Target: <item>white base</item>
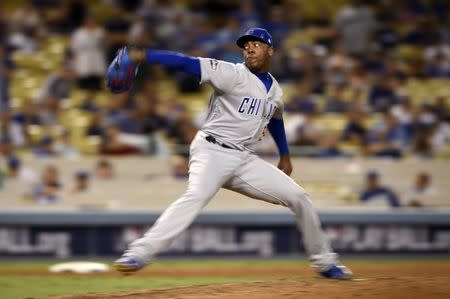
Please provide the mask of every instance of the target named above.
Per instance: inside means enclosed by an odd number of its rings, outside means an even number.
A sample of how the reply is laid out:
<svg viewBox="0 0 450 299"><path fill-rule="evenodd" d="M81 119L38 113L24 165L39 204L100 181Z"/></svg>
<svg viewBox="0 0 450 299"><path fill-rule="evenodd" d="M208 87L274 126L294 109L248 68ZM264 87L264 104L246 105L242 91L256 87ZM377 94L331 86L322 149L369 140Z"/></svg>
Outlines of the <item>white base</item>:
<svg viewBox="0 0 450 299"><path fill-rule="evenodd" d="M80 261L78 262L69 262L56 264L49 267L49 271L53 273L62 273L67 272L83 274L91 273L95 273L106 272L110 270L110 267L106 264L94 262L86 262Z"/></svg>

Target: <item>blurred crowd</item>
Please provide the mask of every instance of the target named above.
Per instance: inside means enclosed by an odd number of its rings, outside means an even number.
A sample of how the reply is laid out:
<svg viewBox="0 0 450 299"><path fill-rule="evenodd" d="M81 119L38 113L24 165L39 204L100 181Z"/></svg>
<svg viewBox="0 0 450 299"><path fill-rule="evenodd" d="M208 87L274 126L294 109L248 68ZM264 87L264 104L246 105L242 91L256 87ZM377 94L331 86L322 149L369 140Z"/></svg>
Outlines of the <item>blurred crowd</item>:
<svg viewBox="0 0 450 299"><path fill-rule="evenodd" d="M101 139L97 152L101 155L165 155L174 150L181 156L173 171L176 176L187 176L187 147L201 124L205 114L191 115L186 103L174 98L160 98L160 81L168 77L174 79L180 95L202 91L197 79L185 74L148 65L141 68L134 89L128 93L108 96L106 104L99 104L98 95L105 92L103 80L107 66L121 46L132 43L150 48L171 50L197 56L211 57L237 63L242 62L242 52L235 44L237 37L250 27L265 27L273 35L275 51L271 73L282 83L293 90L285 100L287 137L293 154L320 158L360 156L398 158L408 156L432 158L449 148L450 136L449 93L438 90L418 101L405 90L411 79L447 83L450 77L450 3L445 0L425 0L331 1L311 14L307 1L283 0L262 1L254 0L197 0L193 1L153 0L130 1L122 0L87 1L83 0L28 0L17 6L8 14L0 3L0 104L1 114L0 151L6 162L15 160L20 152L30 152L37 157L76 157L83 153L71 136L71 128L61 126L62 103L76 90L84 90L86 97L80 105L72 108L90 116L84 135ZM14 52L33 56L54 36L68 37L62 64L48 77L35 98L26 99L26 104L12 110L10 86L14 72L20 71L13 60ZM33 126L58 127L58 134L41 136L36 142L29 134ZM343 121L342 129L326 129L320 120L328 116ZM262 144L260 151L270 155L277 153L274 144ZM164 140L180 145L168 150ZM104 9L92 10L93 4Z"/></svg>

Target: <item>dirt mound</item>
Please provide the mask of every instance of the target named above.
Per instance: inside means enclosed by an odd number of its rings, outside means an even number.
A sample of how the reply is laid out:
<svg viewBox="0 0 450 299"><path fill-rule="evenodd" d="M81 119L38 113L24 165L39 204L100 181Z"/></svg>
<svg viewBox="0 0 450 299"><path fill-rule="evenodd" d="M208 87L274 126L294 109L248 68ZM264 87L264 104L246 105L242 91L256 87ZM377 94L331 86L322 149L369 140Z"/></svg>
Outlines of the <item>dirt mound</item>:
<svg viewBox="0 0 450 299"><path fill-rule="evenodd" d="M194 270L190 271L163 271L149 268L138 275L152 275L176 277L211 275L219 276L224 274L245 275L265 272L281 275L287 279L268 279L264 281L209 285L190 286L165 289L140 290L134 291L111 293L100 293L72 296L49 297L45 299L145 299L149 298L154 299L253 299L295 298L308 299L325 298L329 299L368 298L384 299L395 298L449 298L450 290L450 263L406 263L364 265L358 264L350 265L353 270L357 274L352 281L334 281L320 278L312 273L307 267L298 269L290 269L279 267L256 269L237 268L225 270L211 271Z"/></svg>
<svg viewBox="0 0 450 299"><path fill-rule="evenodd" d="M108 293L58 297L52 297L52 299L110 299L115 298L120 299L124 298L129 299L166 299L170 298L177 299L257 299L290 298L314 299L321 298L352 298L356 297L365 298L404 298L408 297L415 298L447 298L450 291L448 284L448 278L430 278L417 280L413 277L405 278L358 279L351 281L331 281L318 278L305 281L281 280L264 281L216 285L205 285L173 288L169 289L146 290L131 292Z"/></svg>

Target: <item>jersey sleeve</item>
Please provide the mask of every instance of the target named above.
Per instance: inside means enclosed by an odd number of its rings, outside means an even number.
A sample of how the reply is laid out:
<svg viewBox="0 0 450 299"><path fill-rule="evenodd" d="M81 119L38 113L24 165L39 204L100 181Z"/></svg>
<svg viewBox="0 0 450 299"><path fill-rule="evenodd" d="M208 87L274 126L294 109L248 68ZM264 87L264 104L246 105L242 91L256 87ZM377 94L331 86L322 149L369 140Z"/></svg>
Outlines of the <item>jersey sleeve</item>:
<svg viewBox="0 0 450 299"><path fill-rule="evenodd" d="M228 92L232 90L235 86L238 80L238 72L235 64L223 61L210 58L199 58L200 62L201 76L201 83L210 83L214 88L219 90L223 92Z"/></svg>
<svg viewBox="0 0 450 299"><path fill-rule="evenodd" d="M278 85L275 93L274 96L278 107L273 117L278 119L282 118L282 116L284 111L283 92L282 90Z"/></svg>

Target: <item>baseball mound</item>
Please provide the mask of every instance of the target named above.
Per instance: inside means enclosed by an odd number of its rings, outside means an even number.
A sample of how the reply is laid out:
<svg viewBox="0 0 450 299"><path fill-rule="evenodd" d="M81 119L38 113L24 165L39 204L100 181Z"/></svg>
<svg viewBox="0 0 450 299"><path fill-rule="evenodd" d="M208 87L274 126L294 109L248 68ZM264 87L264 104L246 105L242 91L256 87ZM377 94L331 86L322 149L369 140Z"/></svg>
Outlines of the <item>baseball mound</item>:
<svg viewBox="0 0 450 299"><path fill-rule="evenodd" d="M258 271L266 273L282 274L285 279L271 279L249 282L181 287L165 289L140 290L128 292L106 293L100 293L72 296L48 297L45 299L106 299L115 298L144 299L148 298L157 299L169 298L180 299L250 299L299 298L305 299L320 298L332 299L357 297L362 298L447 298L450 293L450 268L449 263L426 263L420 264L408 263L361 265L348 263L357 275L350 281L333 281L316 277L309 268L294 269L266 268ZM196 271L168 272L155 272L150 269L138 274L150 277L155 276L181 277L196 276L225 275L220 273ZM255 275L255 269L235 268L225 273L229 275Z"/></svg>

